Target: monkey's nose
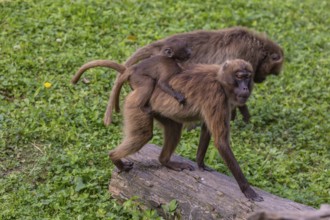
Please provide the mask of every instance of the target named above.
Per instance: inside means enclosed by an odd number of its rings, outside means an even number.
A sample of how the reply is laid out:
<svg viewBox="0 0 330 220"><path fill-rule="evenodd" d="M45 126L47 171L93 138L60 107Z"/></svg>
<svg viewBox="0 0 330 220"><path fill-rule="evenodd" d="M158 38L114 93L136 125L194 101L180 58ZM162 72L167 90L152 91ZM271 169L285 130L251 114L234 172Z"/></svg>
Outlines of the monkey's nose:
<svg viewBox="0 0 330 220"><path fill-rule="evenodd" d="M187 55L190 56L191 56L192 52L192 51L189 47L187 50Z"/></svg>

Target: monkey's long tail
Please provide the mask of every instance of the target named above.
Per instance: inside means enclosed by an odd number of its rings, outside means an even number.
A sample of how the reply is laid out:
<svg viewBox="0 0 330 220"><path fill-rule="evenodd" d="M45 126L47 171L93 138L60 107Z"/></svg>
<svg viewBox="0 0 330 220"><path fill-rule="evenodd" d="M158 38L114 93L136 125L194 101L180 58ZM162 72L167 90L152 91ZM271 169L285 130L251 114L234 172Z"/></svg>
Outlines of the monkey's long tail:
<svg viewBox="0 0 330 220"><path fill-rule="evenodd" d="M110 60L96 60L83 64L85 65L81 66L74 76L72 77L71 82L72 84L76 84L80 78L83 73L87 70L91 68L98 67L107 67L115 70L120 73L120 76L125 75L124 73L126 69L126 67ZM119 95L122 85L126 81L123 81L116 90L118 94L116 94L117 97L113 97L113 94L111 93L106 112L105 113L104 119L104 123L107 127L111 122L113 105L113 103L117 103L115 107L117 111L119 111ZM116 81L118 81L118 79L123 79L123 77L118 77L117 77ZM129 77L124 77L126 79ZM115 87L116 89L116 85L115 83Z"/></svg>
<svg viewBox="0 0 330 220"><path fill-rule="evenodd" d="M120 112L119 100L120 92L123 85L128 79L130 74L129 71L125 71L127 72L120 72L123 74L117 75L115 83L110 95L106 111L104 117L104 122L105 126L109 126L111 124L113 105L115 108L116 112ZM150 57L153 53L153 48L154 48L153 44L145 46L139 49L125 62L125 67L129 67L137 63L142 60Z"/></svg>
<svg viewBox="0 0 330 220"><path fill-rule="evenodd" d="M130 75L129 71L125 71L124 73L118 76L115 82L110 95L106 111L104 117L104 124L105 126L109 126L111 123L113 108L114 105L115 107L116 112L120 112L119 100L120 92L123 85L128 79Z"/></svg>
<svg viewBox="0 0 330 220"><path fill-rule="evenodd" d="M76 73L71 80L71 81L72 84L76 84L80 78L83 73L87 70L91 68L98 67L107 67L115 70L122 74L126 69L126 67L113 61L109 60L95 60L87 63L80 67L80 68Z"/></svg>

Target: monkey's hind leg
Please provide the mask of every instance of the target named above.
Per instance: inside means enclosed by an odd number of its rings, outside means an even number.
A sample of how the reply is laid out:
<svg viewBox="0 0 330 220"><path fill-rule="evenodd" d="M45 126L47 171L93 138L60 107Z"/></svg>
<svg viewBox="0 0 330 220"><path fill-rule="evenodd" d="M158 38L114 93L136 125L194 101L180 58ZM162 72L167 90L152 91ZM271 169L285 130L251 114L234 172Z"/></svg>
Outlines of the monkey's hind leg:
<svg viewBox="0 0 330 220"><path fill-rule="evenodd" d="M128 171L133 168L133 163L129 162L123 162L121 159L140 150L152 137L153 133L152 134L153 126L153 121L151 116L142 112L141 112L139 108L130 106L132 103L131 101L135 99L134 94L138 94L133 92L127 98L125 103L124 114L124 130L125 136L123 142L113 150L109 152L109 156L111 160L120 171Z"/></svg>
<svg viewBox="0 0 330 220"><path fill-rule="evenodd" d="M135 102L140 109L142 111L147 114L151 114L152 110L151 106L149 105L149 101L151 97L154 90L155 84L154 80L150 77L139 74L133 74L130 79L132 82L133 80L136 85L135 90L138 95L135 95Z"/></svg>
<svg viewBox="0 0 330 220"><path fill-rule="evenodd" d="M173 121L169 119L158 116L156 118L164 127L164 145L162 149L161 153L159 157L159 160L162 165L167 167L167 168L179 171L186 169L191 170L189 171L195 170L193 166L187 163L177 162L173 161L169 161L171 156L175 150L179 142L181 136L182 124Z"/></svg>
<svg viewBox="0 0 330 220"><path fill-rule="evenodd" d="M198 167L201 171L213 171L213 170L205 165L204 160L208 147L210 142L211 136L210 132L208 130L207 126L203 123L201 128L201 132L200 136L199 145L197 151L196 160Z"/></svg>

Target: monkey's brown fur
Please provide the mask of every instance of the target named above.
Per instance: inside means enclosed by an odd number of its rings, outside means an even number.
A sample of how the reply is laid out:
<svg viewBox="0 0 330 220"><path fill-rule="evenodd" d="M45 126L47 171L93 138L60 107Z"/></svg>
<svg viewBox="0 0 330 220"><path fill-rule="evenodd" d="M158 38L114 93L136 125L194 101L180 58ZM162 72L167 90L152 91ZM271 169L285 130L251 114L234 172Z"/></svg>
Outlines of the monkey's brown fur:
<svg viewBox="0 0 330 220"><path fill-rule="evenodd" d="M118 77L118 79L115 84L118 86L118 93L123 84L129 79L130 82L135 84L135 89L139 96L137 102L140 108L143 108L146 112L150 112L150 108L145 108L153 92L156 80L158 86L173 97L177 99L180 104L184 104L184 99L183 95L173 90L168 84L169 79L174 75L180 73L183 69L177 64L185 61L190 58L191 51L187 43L182 41L175 40L167 43L168 44L164 45L162 50L161 55L157 55L150 58L146 59L135 65L134 65ZM111 120L111 106L115 105L118 110L119 108L119 102L113 104L110 97L107 113L109 111L110 117L106 115L105 122L106 126Z"/></svg>
<svg viewBox="0 0 330 220"><path fill-rule="evenodd" d="M161 53L161 48L169 42L176 40L180 40L188 42L192 48L192 52L191 56L183 65L187 68L192 64L202 63L203 64L220 64L229 59L242 59L251 63L252 66L255 71L254 82L259 83L263 82L269 74L273 74L278 75L281 69L284 59L283 50L274 42L265 36L242 27L235 27L216 31L197 31L174 35L150 44L139 49L126 61L125 66L128 67L144 59ZM119 95L121 86L115 83L111 93L111 100L113 100L113 105L108 106L107 117L111 114L113 106L115 106L116 111L119 112ZM238 107L243 116L243 120L248 123L250 116L247 106L246 105ZM236 117L234 113L233 118Z"/></svg>
<svg viewBox="0 0 330 220"><path fill-rule="evenodd" d="M137 64L125 69L125 67L112 61L100 60L90 62L83 65L74 76L71 81L72 83L76 84L83 72L92 67L100 66L112 68L121 73L116 82L116 93L119 93L122 86L129 78L130 82L135 84L135 90L140 95L136 97L136 103L141 109L148 113L152 110L146 106L152 94L156 82L159 87L165 92L177 99L180 104L183 104L185 99L183 95L173 90L168 84L169 79L174 75L180 73L183 69L177 64L186 61L191 56L191 50L186 42L178 40L168 41L161 49L161 55L157 55L144 60ZM111 106L115 105L119 112L119 102L115 103L113 97L110 97L104 119L104 123L107 127L111 122Z"/></svg>
<svg viewBox="0 0 330 220"><path fill-rule="evenodd" d="M262 199L250 186L240 168L231 150L229 142L231 107L244 105L248 98L253 84L252 65L242 60L239 59L235 60L227 61L222 65L196 65L188 70L184 71L180 74L173 76L170 81L172 88L184 94L186 98L186 103L183 107L174 99L156 87L150 100L151 107L155 113L153 116L146 114L136 107L135 98L140 95L134 89L126 98L124 108L124 131L125 135L122 143L109 153L110 158L117 167L123 171L131 170L133 163L123 162L121 159L139 150L152 138L153 122L153 117L163 125L164 129L164 145L159 158L160 163L165 166L177 170L188 169L192 170L194 168L187 164L170 161L170 158L180 140L182 123L199 120L204 121L204 129L213 135L215 145L227 165L237 181L242 191L247 198L257 201L262 201ZM131 87L135 88L135 83L131 82Z"/></svg>

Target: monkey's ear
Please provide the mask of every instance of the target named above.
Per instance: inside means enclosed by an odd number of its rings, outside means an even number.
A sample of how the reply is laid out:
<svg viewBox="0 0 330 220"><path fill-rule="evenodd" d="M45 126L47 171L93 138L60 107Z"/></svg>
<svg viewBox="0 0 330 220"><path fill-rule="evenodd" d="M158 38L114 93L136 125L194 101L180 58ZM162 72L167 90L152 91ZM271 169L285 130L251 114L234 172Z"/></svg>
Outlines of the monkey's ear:
<svg viewBox="0 0 330 220"><path fill-rule="evenodd" d="M228 61L225 61L222 66L222 69L225 70L226 70L226 69L228 66Z"/></svg>
<svg viewBox="0 0 330 220"><path fill-rule="evenodd" d="M277 61L281 61L282 58L281 55L278 54L278 53L274 53L270 55L270 56L273 62L274 60L276 62Z"/></svg>
<svg viewBox="0 0 330 220"><path fill-rule="evenodd" d="M165 48L164 51L165 56L170 57L170 58L174 56L174 53L172 49L170 48Z"/></svg>

